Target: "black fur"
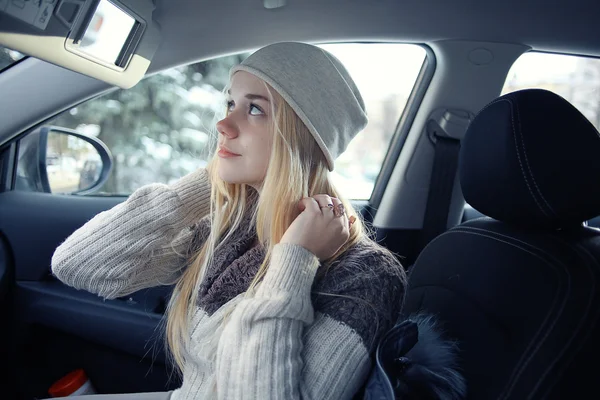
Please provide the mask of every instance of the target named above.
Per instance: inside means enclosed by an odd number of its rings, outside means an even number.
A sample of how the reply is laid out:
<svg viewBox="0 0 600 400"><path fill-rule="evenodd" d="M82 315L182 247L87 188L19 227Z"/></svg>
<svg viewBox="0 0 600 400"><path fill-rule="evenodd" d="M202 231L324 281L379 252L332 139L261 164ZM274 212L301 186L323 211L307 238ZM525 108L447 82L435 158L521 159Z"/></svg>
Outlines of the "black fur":
<svg viewBox="0 0 600 400"><path fill-rule="evenodd" d="M408 318L416 323L418 327L418 341L414 346L404 357L400 362L405 363L399 385L395 388L396 398L421 400L432 399L452 400L465 398L467 390L466 383L458 368L458 348L456 342L443 338L441 330L432 315L416 314Z"/></svg>

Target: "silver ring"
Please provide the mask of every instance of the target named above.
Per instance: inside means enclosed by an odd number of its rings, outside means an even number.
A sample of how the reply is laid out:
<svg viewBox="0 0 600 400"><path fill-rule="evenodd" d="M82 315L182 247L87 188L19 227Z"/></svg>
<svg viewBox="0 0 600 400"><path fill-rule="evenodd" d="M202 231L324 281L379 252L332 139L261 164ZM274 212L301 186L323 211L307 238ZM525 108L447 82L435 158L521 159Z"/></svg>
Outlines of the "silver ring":
<svg viewBox="0 0 600 400"><path fill-rule="evenodd" d="M345 209L344 205L340 203L334 209L334 214L336 217L340 217L344 215L345 213Z"/></svg>

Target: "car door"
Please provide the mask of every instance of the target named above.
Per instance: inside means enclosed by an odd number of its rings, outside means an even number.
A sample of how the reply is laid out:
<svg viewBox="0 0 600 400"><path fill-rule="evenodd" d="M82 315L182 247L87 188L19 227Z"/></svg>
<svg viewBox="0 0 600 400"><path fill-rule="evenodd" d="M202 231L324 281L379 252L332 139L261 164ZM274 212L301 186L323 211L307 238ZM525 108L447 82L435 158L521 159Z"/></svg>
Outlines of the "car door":
<svg viewBox="0 0 600 400"><path fill-rule="evenodd" d="M161 336L157 328L162 319L169 287L159 287L135 293L129 297L106 301L92 294L66 286L53 277L50 270L50 261L55 248L70 234L99 212L109 209L126 198L122 196L104 196L58 195L51 191L71 190L83 193L87 187L67 187L76 167L70 157L57 157L62 160L59 171L68 179L56 179L50 165L45 167L47 177L44 185L36 182L41 174L30 174L29 165L39 166L37 157L29 158L30 154L42 153L40 135L46 128L42 127L30 132L20 140L10 144L2 152L3 160L15 159L16 170L8 184L16 190L6 190L0 194L0 267L9 275L4 283L11 312L7 319L11 336L6 339L8 358L14 366L8 387L15 388L14 398L30 399L47 397L50 386L71 371L82 369L102 393L163 390L178 386L177 379L169 379ZM40 187L50 186L51 192L35 191ZM49 142L56 138L57 132L49 132ZM62 135L68 140L78 137ZM29 179L30 184L22 184Z"/></svg>
<svg viewBox="0 0 600 400"><path fill-rule="evenodd" d="M119 299L105 300L93 294L66 286L52 275L50 267L53 253L58 245L95 215L124 201L131 192L145 184L155 182L169 183L188 172L205 165L210 145L209 127L214 125L216 112L224 109L223 89L228 79L228 69L246 55L240 54L171 69L146 79L132 89L111 91L100 97L80 103L25 131L0 147L1 166L0 209L0 288L7 313L5 320L11 329L5 332L2 349L13 368L11 374L3 377L14 390L13 397L27 399L48 397L48 387L71 371L82 368L99 393L119 393L169 390L180 386L179 375L171 369L164 343L164 313L172 288L168 286L149 288ZM375 112L368 127L340 160L334 178L340 189L347 193L368 222L372 217L369 200L397 123L412 87L403 82L397 85L385 85L380 92L366 89L365 101ZM380 64L391 71L390 60L402 59L408 65L403 50L413 57L410 79L414 85L425 59L425 51L415 53L414 45L358 45L354 48L329 46L352 69L361 49L381 58ZM97 154L84 148L100 143ZM369 161L359 165L355 161L359 156ZM365 147L375 149L376 153L365 153ZM374 77L381 79L377 71L372 71ZM19 101L28 102L25 93Z"/></svg>

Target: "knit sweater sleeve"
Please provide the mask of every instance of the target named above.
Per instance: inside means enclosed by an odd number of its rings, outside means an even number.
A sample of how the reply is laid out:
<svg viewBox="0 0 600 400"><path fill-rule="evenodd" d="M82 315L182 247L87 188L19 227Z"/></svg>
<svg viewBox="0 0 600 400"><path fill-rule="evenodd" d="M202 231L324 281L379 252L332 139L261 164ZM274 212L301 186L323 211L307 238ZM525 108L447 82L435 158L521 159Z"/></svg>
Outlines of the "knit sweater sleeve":
<svg viewBox="0 0 600 400"><path fill-rule="evenodd" d="M328 301L322 302L323 310L314 307L311 297L311 288L319 263L314 255L300 246L279 244L274 248L269 269L253 297L242 299L232 312L218 343L216 373L218 399L351 399L365 382L372 365L371 356L378 333L387 329L392 311L378 311L391 308L389 304L379 303L389 299L375 294L371 289L388 293L388 297L400 294L405 290L402 273L388 275L376 273L357 279L346 279L341 275L333 277L334 292ZM378 265L366 265L365 270L377 271ZM379 330L362 329L366 326L379 326ZM363 261L386 261L372 257ZM339 278L349 284L336 285ZM389 283L379 285L390 276ZM389 289L398 285L398 292Z"/></svg>
<svg viewBox="0 0 600 400"><path fill-rule="evenodd" d="M183 177L171 185L152 184L139 188L124 202L97 215L73 233L56 249L52 259L52 271L56 277L68 285L95 293L105 298L114 298L126 295L141 289L175 282L185 264L188 248L194 235L193 225L210 212L210 185L206 169L199 169Z"/></svg>

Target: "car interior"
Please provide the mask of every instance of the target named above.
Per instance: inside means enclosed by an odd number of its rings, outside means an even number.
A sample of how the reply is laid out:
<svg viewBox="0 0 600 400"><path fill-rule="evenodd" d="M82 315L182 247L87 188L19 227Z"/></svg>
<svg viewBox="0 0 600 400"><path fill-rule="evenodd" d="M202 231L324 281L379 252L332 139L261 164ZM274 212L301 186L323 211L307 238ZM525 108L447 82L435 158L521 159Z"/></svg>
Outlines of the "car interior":
<svg viewBox="0 0 600 400"><path fill-rule="evenodd" d="M598 22L600 3L587 0L548 2L393 1L291 0L223 0L216 2L185 0L68 0L44 2L0 1L0 309L4 329L0 330L0 357L7 365L0 377L5 399L45 399L52 384L74 370L83 369L98 393L129 393L173 390L181 384L164 349L164 314L172 286L153 287L112 301L64 285L51 274L50 264L56 246L95 215L124 201L134 189L150 182L167 182L205 164L198 149L207 149L205 127L217 111L207 98L219 97L229 65L262 46L278 41L300 41L336 48L342 62L354 63L357 76L366 71L363 87L371 122L355 149L341 157L340 179L361 216L373 229L373 238L396 254L410 276L403 318L422 311L435 315L446 337L456 341L470 399L574 399L594 389L600 310L600 169L600 44ZM100 43L105 32L118 50L105 53ZM115 11L128 17L109 25Z"/></svg>

